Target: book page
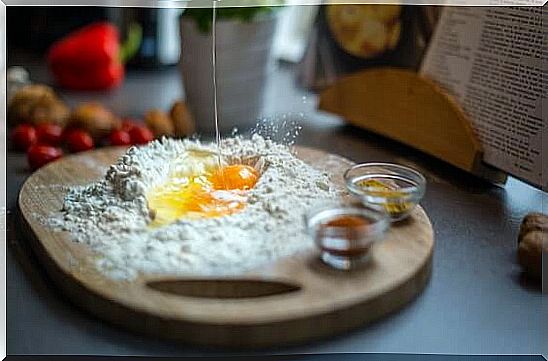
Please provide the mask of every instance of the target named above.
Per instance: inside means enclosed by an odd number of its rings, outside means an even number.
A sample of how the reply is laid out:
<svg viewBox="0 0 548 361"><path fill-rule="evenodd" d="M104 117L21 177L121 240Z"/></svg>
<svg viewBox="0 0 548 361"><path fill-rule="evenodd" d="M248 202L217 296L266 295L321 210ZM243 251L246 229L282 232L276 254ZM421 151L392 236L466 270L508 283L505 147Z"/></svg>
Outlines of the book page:
<svg viewBox="0 0 548 361"><path fill-rule="evenodd" d="M547 93L546 71L548 48L542 37L548 27L542 7L450 7L444 10L422 64L420 73L436 81L454 97L471 119L473 127L484 149L484 161L493 166L548 191L548 149L543 148L548 140Z"/></svg>

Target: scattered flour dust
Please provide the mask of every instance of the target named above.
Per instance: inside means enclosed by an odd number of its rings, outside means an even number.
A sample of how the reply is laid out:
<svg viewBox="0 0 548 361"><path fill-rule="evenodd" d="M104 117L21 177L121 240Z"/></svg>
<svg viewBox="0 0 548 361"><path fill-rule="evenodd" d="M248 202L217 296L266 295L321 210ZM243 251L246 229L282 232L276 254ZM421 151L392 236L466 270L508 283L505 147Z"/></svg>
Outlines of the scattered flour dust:
<svg viewBox="0 0 548 361"><path fill-rule="evenodd" d="M204 144L196 140L161 139L142 147L132 147L107 171L104 179L90 185L70 188L65 198L62 212L48 220L49 225L59 230L68 231L75 242L85 243L99 254L96 266L109 277L119 279L132 279L141 273L189 275L224 275L237 274L313 247L313 242L306 233L303 221L303 213L320 203L333 200L339 193L326 174L312 167L294 156L288 147L255 135L248 139L237 137L224 139L221 144L223 164L241 163L255 166L262 174L254 188L248 191L247 206L241 212L222 217L193 220L183 219L159 228L148 227L151 220L146 198L147 191L164 182L177 167L185 166L183 154L190 152L217 154L217 147L212 144Z"/></svg>

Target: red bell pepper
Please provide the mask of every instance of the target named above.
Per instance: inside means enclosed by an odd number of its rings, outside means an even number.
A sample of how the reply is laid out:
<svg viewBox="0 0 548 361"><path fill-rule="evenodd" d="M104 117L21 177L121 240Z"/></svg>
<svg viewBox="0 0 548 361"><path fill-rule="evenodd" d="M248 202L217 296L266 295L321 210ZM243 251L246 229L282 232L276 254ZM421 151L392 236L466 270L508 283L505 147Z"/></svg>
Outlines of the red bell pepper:
<svg viewBox="0 0 548 361"><path fill-rule="evenodd" d="M80 90L101 90L116 87L121 83L124 77L124 64L139 48L141 36L140 26L133 24L130 28L127 41L123 46L120 45L118 29L113 25L105 21L88 25L70 34L54 43L47 54L47 61L51 71L58 83L65 88Z"/></svg>

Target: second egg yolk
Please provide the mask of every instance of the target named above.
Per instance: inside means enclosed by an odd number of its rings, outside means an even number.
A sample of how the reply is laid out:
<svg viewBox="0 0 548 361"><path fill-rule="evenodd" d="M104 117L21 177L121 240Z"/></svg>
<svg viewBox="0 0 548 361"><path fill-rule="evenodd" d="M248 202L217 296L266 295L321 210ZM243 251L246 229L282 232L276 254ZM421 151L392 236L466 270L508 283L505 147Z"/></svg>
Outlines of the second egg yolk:
<svg viewBox="0 0 548 361"><path fill-rule="evenodd" d="M252 167L240 164L235 164L216 169L210 173L193 175L186 177L173 178L151 191L147 196L148 205L154 215L152 226L159 226L171 223L182 218L196 219L218 217L233 214L245 208L246 202L245 191L253 188L258 181L259 173Z"/></svg>

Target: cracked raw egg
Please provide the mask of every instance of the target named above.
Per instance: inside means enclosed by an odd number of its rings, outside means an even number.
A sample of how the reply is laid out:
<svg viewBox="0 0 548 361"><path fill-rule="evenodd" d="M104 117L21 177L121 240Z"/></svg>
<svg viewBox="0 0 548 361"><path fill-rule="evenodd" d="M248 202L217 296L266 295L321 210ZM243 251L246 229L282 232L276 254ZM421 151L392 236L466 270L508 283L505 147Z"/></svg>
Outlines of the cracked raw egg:
<svg viewBox="0 0 548 361"><path fill-rule="evenodd" d="M147 196L148 204L154 216L151 226L158 226L168 224L182 218L194 219L226 216L243 210L247 204L246 192L254 187L258 180L260 174L253 167L242 164L234 164L220 167L208 165L189 168L193 170L177 174L171 177L164 183L150 191Z"/></svg>

